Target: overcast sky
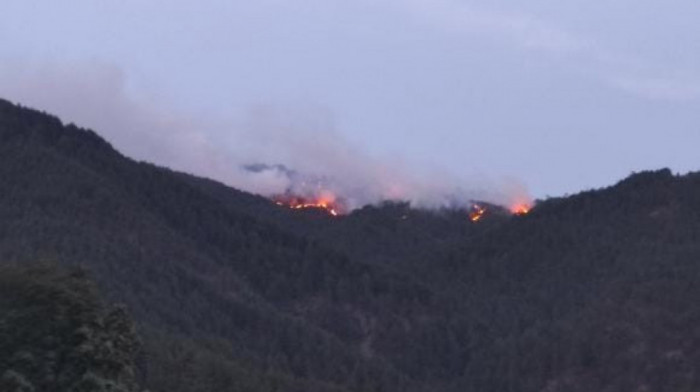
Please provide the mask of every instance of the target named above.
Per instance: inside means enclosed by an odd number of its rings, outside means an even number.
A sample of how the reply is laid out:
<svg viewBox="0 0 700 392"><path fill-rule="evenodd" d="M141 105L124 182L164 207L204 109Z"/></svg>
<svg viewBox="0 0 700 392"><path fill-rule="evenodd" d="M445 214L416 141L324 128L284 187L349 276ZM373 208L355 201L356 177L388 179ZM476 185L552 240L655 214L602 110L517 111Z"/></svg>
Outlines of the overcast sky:
<svg viewBox="0 0 700 392"><path fill-rule="evenodd" d="M295 163L293 155L315 156L309 165L324 166L340 154L347 160L360 159L383 167L428 168L467 183L476 177L496 182L513 177L525 183L535 197L553 196L608 185L633 171L667 167L679 172L700 169L700 2L696 0L530 1L410 0L205 0L201 1L147 0L1 0L0 13L0 96L60 114L66 120L93 127L130 155L236 183L226 172L232 156L247 155L245 159ZM297 136L313 138L303 148L285 150Z"/></svg>

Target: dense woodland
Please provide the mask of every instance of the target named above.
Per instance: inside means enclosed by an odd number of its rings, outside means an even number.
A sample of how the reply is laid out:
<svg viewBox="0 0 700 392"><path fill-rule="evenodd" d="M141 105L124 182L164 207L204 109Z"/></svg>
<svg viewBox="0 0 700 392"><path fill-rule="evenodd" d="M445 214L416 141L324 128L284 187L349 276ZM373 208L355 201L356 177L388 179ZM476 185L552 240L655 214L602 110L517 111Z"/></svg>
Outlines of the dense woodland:
<svg viewBox="0 0 700 392"><path fill-rule="evenodd" d="M50 391L55 392L90 392L94 391L133 392L138 391L136 383L136 360L140 345L132 322L123 307L110 307L100 302L94 285L81 269L66 269L46 263L21 266L0 266L0 370L0 390L10 392Z"/></svg>
<svg viewBox="0 0 700 392"><path fill-rule="evenodd" d="M92 131L65 124L55 117L0 100L0 298L0 383L2 391L85 391L220 392L507 391L700 391L700 316L698 279L700 275L700 174L677 176L666 170L634 174L612 187L541 201L527 216L512 216L495 208L479 223L470 222L463 210L422 211L400 202L369 206L337 219L319 211L296 211L212 181L127 159Z"/></svg>

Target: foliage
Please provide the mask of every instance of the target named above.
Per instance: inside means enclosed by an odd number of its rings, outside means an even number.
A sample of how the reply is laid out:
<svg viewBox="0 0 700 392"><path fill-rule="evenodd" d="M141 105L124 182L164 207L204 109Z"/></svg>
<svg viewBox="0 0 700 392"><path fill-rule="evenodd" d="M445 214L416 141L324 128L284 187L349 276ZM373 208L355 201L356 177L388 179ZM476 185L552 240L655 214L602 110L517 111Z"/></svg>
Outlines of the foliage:
<svg viewBox="0 0 700 392"><path fill-rule="evenodd" d="M122 307L107 309L98 301L95 288L81 270L66 271L46 263L27 267L3 267L0 272L0 369L4 369L0 382L3 391L108 391L123 392L136 391L136 385L134 361L139 345L132 323Z"/></svg>

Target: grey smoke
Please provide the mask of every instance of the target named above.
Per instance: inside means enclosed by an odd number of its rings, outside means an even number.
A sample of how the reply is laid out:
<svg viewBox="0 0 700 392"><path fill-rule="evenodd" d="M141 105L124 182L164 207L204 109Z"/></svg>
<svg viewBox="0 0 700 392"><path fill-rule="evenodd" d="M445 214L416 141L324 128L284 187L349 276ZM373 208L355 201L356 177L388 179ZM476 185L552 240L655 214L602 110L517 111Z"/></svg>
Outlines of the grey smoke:
<svg viewBox="0 0 700 392"><path fill-rule="evenodd" d="M254 173L261 173L267 171L275 171L283 174L289 177L293 177L298 175L296 171L292 170L281 164L276 164L272 165L261 163L256 163L252 164L243 165L243 169L249 172Z"/></svg>
<svg viewBox="0 0 700 392"><path fill-rule="evenodd" d="M233 187L266 196L289 192L309 193L323 189L342 197L351 209L389 199L407 200L418 206L436 207L482 200L504 205L528 198L526 188L516 180L491 180L476 176L455 175L439 168L411 167L399 157L376 157L344 138L336 129L333 117L325 109L295 105L251 105L242 116L230 118L189 114L162 98L146 101L130 91L124 73L115 67L103 64L58 65L52 64L33 68L19 63L0 64L0 97L56 114L66 122L72 122L95 130L128 156L215 179Z"/></svg>

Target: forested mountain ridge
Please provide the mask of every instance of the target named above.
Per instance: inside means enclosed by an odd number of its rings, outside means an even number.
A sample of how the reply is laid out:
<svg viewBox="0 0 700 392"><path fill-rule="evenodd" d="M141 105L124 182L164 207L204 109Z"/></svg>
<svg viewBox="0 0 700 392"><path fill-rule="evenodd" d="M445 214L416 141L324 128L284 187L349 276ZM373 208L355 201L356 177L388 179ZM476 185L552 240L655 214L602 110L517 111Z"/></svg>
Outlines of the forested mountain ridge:
<svg viewBox="0 0 700 392"><path fill-rule="evenodd" d="M46 258L87 268L108 300L126 303L144 343L137 380L152 391L555 391L698 390L700 379L694 365L700 357L696 279L700 274L700 175L675 176L666 170L636 174L610 188L540 202L530 214L520 217L496 214L475 225L460 211L422 212L400 202L368 207L336 220L319 212L286 210L269 201L211 181L127 159L93 132L63 124L55 117L0 101L0 261L22 263Z"/></svg>
<svg viewBox="0 0 700 392"><path fill-rule="evenodd" d="M0 168L3 181L1 259L21 261L47 257L89 268L108 297L127 303L147 334L153 331L158 339L173 335L178 344L187 342L186 337L195 336L198 346L208 341L211 348L198 348L184 354L189 366L199 367L195 357L203 352L202 360L216 362L222 374L227 372L224 359L240 361L247 371L286 375L347 385L351 379L369 383L401 385L400 375L380 359L366 359L337 338L263 298L294 298L296 292L307 293L326 292L338 294L338 278L357 279L362 278L363 267L305 238L300 238L259 220L246 212L223 211L216 201L200 193L167 170L125 159L94 134L71 126L63 127L56 118L4 103L0 120ZM188 383L198 384L191 390L210 390L214 387L181 371L174 376L168 369L178 357L149 363L147 383L173 383L165 386L175 390L188 390ZM397 279L382 279L381 284L411 285ZM315 388L301 383L299 388ZM257 374L260 379L275 378Z"/></svg>

